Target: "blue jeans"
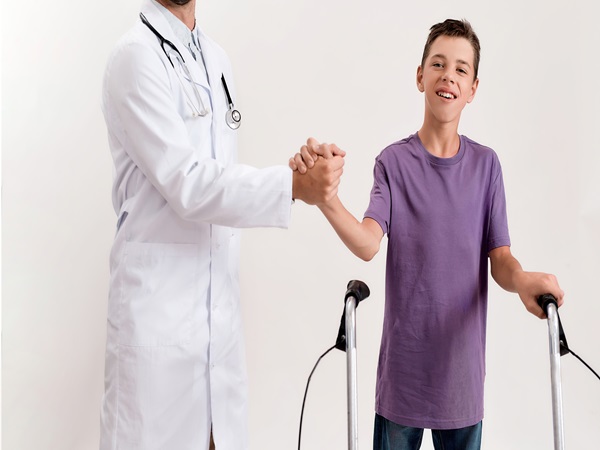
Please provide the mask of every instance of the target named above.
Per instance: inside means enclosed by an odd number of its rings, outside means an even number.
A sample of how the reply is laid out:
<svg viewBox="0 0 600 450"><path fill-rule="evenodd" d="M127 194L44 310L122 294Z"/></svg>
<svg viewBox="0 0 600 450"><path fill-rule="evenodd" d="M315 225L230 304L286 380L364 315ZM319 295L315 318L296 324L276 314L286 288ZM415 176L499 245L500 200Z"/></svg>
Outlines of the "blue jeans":
<svg viewBox="0 0 600 450"><path fill-rule="evenodd" d="M375 421L373 450L416 450L420 449L424 431L423 428L416 428L399 425L392 422L377 414L376 413ZM469 427L457 429L447 430L431 430L433 443L436 450L480 450L481 446L482 422Z"/></svg>

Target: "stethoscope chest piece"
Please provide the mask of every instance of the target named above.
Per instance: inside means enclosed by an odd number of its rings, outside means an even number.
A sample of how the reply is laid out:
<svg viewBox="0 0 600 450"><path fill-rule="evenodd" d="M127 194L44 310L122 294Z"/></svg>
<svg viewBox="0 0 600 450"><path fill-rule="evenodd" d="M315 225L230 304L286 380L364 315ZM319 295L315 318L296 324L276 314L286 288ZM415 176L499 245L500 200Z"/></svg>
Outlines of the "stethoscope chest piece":
<svg viewBox="0 0 600 450"><path fill-rule="evenodd" d="M241 124L241 114L235 107L232 99L223 73L221 78L226 98L228 105L228 110L226 113L225 119L227 124L231 129L235 130L239 128Z"/></svg>
<svg viewBox="0 0 600 450"><path fill-rule="evenodd" d="M237 109L233 109L230 107L226 113L226 122L229 127L234 130L238 129L240 127L241 123L241 114Z"/></svg>

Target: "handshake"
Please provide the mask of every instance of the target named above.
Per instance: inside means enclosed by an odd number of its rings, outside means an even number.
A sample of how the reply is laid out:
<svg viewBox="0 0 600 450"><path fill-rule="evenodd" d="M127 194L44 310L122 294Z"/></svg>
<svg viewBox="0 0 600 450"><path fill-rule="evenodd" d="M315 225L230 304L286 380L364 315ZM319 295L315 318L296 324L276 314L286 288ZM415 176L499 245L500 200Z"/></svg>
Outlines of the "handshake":
<svg viewBox="0 0 600 450"><path fill-rule="evenodd" d="M310 205L321 205L326 203L337 196L338 187L343 170L345 152L333 144L321 144L313 138L309 138L306 144L301 147L300 152L295 154L289 161L289 166L293 171L292 198L301 200Z"/></svg>

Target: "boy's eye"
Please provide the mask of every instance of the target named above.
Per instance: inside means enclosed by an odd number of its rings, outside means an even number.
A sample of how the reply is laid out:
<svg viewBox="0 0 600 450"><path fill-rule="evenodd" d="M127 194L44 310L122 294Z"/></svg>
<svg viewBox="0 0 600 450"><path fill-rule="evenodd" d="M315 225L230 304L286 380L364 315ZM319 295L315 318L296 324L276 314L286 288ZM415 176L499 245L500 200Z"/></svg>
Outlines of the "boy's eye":
<svg viewBox="0 0 600 450"><path fill-rule="evenodd" d="M466 70L464 69L458 69L458 73L459 72L463 74L467 74Z"/></svg>
<svg viewBox="0 0 600 450"><path fill-rule="evenodd" d="M434 62L432 65L435 67L442 67L442 64L438 62Z"/></svg>

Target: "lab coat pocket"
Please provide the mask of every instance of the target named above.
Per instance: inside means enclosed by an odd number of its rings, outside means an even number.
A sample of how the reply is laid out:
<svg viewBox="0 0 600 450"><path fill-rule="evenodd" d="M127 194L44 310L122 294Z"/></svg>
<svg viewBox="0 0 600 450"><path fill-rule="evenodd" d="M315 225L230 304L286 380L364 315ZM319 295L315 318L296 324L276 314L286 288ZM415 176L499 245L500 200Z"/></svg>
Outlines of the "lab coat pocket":
<svg viewBox="0 0 600 450"><path fill-rule="evenodd" d="M127 242L123 256L119 310L119 344L127 346L158 346L181 345L191 341L191 326L193 301L198 291L199 269L199 247L195 244L172 244Z"/></svg>

